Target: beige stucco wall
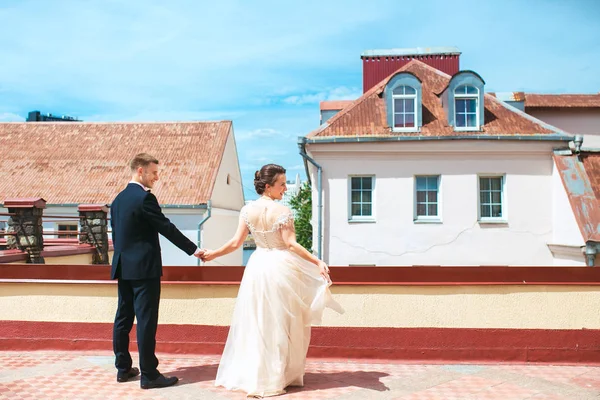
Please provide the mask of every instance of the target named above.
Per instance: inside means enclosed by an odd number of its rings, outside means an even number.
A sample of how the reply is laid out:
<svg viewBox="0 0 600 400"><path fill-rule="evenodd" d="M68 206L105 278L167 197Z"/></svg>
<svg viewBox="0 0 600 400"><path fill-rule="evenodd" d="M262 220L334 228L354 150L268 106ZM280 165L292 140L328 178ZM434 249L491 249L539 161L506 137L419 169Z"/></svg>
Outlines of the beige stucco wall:
<svg viewBox="0 0 600 400"><path fill-rule="evenodd" d="M75 265L92 264L92 253L87 253L85 254L80 254L61 256L56 257L54 256L47 256L44 258L45 264L64 265ZM8 264L21 264L25 261L16 261ZM112 260L113 253L112 250L109 254L109 260Z"/></svg>
<svg viewBox="0 0 600 400"><path fill-rule="evenodd" d="M92 256L91 252L86 254L81 254L64 256L54 257L45 257L45 263L48 264L92 264ZM109 255L109 259L112 259L112 251Z"/></svg>
<svg viewBox="0 0 600 400"><path fill-rule="evenodd" d="M322 324L326 326L380 327L428 327L483 328L600 329L600 292L597 287L571 286L463 286L441 287L419 286L333 286L333 295L347 311L341 316L328 309ZM83 322L112 322L117 303L116 284L58 284L0 283L0 320ZM238 286L172 285L164 284L161 296L160 324L177 324L228 325L232 315Z"/></svg>
<svg viewBox="0 0 600 400"><path fill-rule="evenodd" d="M600 109L560 108L562 109L527 109L527 113L552 125L573 134L584 134L584 147L600 148Z"/></svg>

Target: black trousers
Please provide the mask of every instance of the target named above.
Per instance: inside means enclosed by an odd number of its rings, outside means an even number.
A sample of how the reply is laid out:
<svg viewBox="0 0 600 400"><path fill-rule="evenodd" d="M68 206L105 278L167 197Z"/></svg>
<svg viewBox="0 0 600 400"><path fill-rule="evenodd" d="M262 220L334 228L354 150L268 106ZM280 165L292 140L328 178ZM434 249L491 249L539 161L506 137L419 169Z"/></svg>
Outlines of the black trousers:
<svg viewBox="0 0 600 400"><path fill-rule="evenodd" d="M158 366L158 360L155 354L157 325L158 321L160 294L161 289L160 278L141 280L125 280L118 278L118 305L113 330L113 348L115 355L115 365L119 372L127 372L132 366L132 359L129 350L129 335L133 325L134 317L137 317L137 341L141 374L144 379L153 380L159 377Z"/></svg>

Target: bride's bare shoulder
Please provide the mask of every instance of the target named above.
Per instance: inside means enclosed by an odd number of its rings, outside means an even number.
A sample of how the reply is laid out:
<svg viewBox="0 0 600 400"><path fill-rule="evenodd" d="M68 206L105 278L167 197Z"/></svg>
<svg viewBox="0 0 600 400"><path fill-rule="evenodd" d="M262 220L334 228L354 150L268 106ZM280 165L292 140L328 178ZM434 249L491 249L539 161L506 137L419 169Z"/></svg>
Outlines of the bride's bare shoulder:
<svg viewBox="0 0 600 400"><path fill-rule="evenodd" d="M276 205L275 211L279 214L291 214L291 209L287 206L280 203L275 203Z"/></svg>

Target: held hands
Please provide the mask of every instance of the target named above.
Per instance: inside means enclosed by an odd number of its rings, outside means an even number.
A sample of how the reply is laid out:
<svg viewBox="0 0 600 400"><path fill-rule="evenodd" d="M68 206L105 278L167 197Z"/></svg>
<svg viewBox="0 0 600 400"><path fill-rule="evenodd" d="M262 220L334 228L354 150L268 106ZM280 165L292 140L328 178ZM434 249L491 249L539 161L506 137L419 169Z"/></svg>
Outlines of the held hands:
<svg viewBox="0 0 600 400"><path fill-rule="evenodd" d="M205 250L203 249L198 248L194 253L193 256L198 257L196 258L202 259L203 253L204 255Z"/></svg>
<svg viewBox="0 0 600 400"><path fill-rule="evenodd" d="M199 258L203 261L205 262L210 261L216 258L214 251L206 249L202 249Z"/></svg>

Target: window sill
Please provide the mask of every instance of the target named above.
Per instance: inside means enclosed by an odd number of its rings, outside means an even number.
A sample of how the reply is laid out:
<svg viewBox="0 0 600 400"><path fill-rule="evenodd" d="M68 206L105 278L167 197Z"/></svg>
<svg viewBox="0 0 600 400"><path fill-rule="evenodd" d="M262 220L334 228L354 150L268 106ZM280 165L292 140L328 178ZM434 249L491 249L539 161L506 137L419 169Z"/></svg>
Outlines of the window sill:
<svg viewBox="0 0 600 400"><path fill-rule="evenodd" d="M349 218L348 223L374 223L377 221L374 219L350 219Z"/></svg>
<svg viewBox="0 0 600 400"><path fill-rule="evenodd" d="M421 132L420 128L394 128L393 127L392 132L399 133L419 133Z"/></svg>
<svg viewBox="0 0 600 400"><path fill-rule="evenodd" d="M499 219L495 220L491 219L493 220L480 220L477 222L481 225L488 225L486 224L495 225L508 225L508 220L504 219Z"/></svg>
<svg viewBox="0 0 600 400"><path fill-rule="evenodd" d="M459 132L482 132L482 131L481 127L465 128L460 128L454 127L454 131Z"/></svg>
<svg viewBox="0 0 600 400"><path fill-rule="evenodd" d="M415 219L412 221L416 224L441 224L444 222L440 219Z"/></svg>

